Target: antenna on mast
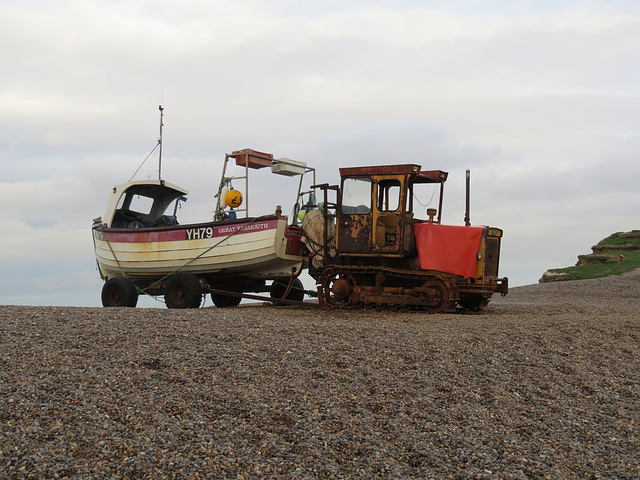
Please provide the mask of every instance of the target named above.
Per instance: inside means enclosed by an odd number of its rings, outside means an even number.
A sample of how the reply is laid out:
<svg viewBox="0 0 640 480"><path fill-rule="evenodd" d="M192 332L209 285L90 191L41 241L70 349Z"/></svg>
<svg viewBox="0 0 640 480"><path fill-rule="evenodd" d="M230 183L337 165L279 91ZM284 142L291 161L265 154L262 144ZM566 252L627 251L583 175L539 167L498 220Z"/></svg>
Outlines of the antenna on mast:
<svg viewBox="0 0 640 480"><path fill-rule="evenodd" d="M129 182L133 179L140 169L156 149L156 148L160 147L159 153L159 157L158 164L159 162L158 171L159 179L162 183L161 172L162 145L162 138L163 116L163 112L164 108L160 104L159 109L161 113L160 120L160 135L158 140L154 148L149 153L142 162L131 178L128 180Z"/></svg>
<svg viewBox="0 0 640 480"><path fill-rule="evenodd" d="M159 148L159 155L158 164L159 162L158 171L159 178L160 182L162 180L161 176L161 172L162 150L162 146L163 124L163 113L164 109L161 104L160 106L159 104L160 116L160 130L158 142Z"/></svg>

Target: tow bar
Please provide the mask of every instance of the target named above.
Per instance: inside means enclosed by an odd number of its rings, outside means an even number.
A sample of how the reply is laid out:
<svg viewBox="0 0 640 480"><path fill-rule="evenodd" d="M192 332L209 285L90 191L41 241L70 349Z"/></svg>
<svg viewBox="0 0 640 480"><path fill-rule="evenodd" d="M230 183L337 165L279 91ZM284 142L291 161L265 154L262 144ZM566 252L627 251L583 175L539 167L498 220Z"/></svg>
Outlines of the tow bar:
<svg viewBox="0 0 640 480"><path fill-rule="evenodd" d="M243 298L278 304L300 306L311 308L320 308L319 303L313 303L302 301L292 300L281 298L266 297L234 291L229 291L211 288L207 285L202 289L207 293L212 293L218 295L222 295ZM309 291L305 290L305 294L309 296L317 296L316 291Z"/></svg>

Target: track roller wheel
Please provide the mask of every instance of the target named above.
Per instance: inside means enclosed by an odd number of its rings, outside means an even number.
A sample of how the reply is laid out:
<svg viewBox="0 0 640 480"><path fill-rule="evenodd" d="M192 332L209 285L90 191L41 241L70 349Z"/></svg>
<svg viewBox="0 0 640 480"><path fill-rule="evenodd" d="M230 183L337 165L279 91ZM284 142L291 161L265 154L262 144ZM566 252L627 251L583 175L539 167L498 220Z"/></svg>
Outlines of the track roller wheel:
<svg viewBox="0 0 640 480"><path fill-rule="evenodd" d="M445 282L437 278L425 282L422 288L430 290L430 294L422 293L421 295L423 302L423 308L430 313L438 313L452 309L452 307L450 300L450 292L449 288Z"/></svg>
<svg viewBox="0 0 640 480"><path fill-rule="evenodd" d="M164 287L164 296L167 307L171 309L196 308L200 306L202 299L202 288L199 280L193 274L186 272L177 272L169 277Z"/></svg>
<svg viewBox="0 0 640 480"><path fill-rule="evenodd" d="M319 289L319 301L323 308L346 307L353 308L354 306L361 307L361 303L350 303L350 296L355 284L350 275L339 274L335 272L323 275L320 279L321 289ZM323 294L320 295L320 290Z"/></svg>

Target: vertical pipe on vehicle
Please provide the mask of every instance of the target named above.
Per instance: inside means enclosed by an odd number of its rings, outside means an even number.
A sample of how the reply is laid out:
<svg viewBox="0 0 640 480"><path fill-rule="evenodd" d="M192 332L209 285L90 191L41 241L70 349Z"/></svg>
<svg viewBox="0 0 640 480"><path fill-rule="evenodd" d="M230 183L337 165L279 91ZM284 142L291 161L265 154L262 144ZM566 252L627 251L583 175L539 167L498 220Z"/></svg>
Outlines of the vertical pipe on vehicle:
<svg viewBox="0 0 640 480"><path fill-rule="evenodd" d="M470 170L466 170L466 192L465 215L465 219L464 217L465 226L470 226Z"/></svg>

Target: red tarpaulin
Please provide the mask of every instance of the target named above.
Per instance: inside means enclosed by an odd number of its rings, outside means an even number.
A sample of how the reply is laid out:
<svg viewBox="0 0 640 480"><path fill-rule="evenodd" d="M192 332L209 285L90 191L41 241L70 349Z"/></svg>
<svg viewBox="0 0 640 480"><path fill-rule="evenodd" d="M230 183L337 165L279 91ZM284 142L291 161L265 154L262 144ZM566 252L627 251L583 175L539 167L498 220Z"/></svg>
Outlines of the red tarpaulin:
<svg viewBox="0 0 640 480"><path fill-rule="evenodd" d="M484 227L464 226L451 226L429 223L421 223L414 226L420 269L429 270L435 270L468 277L475 277L477 257Z"/></svg>

